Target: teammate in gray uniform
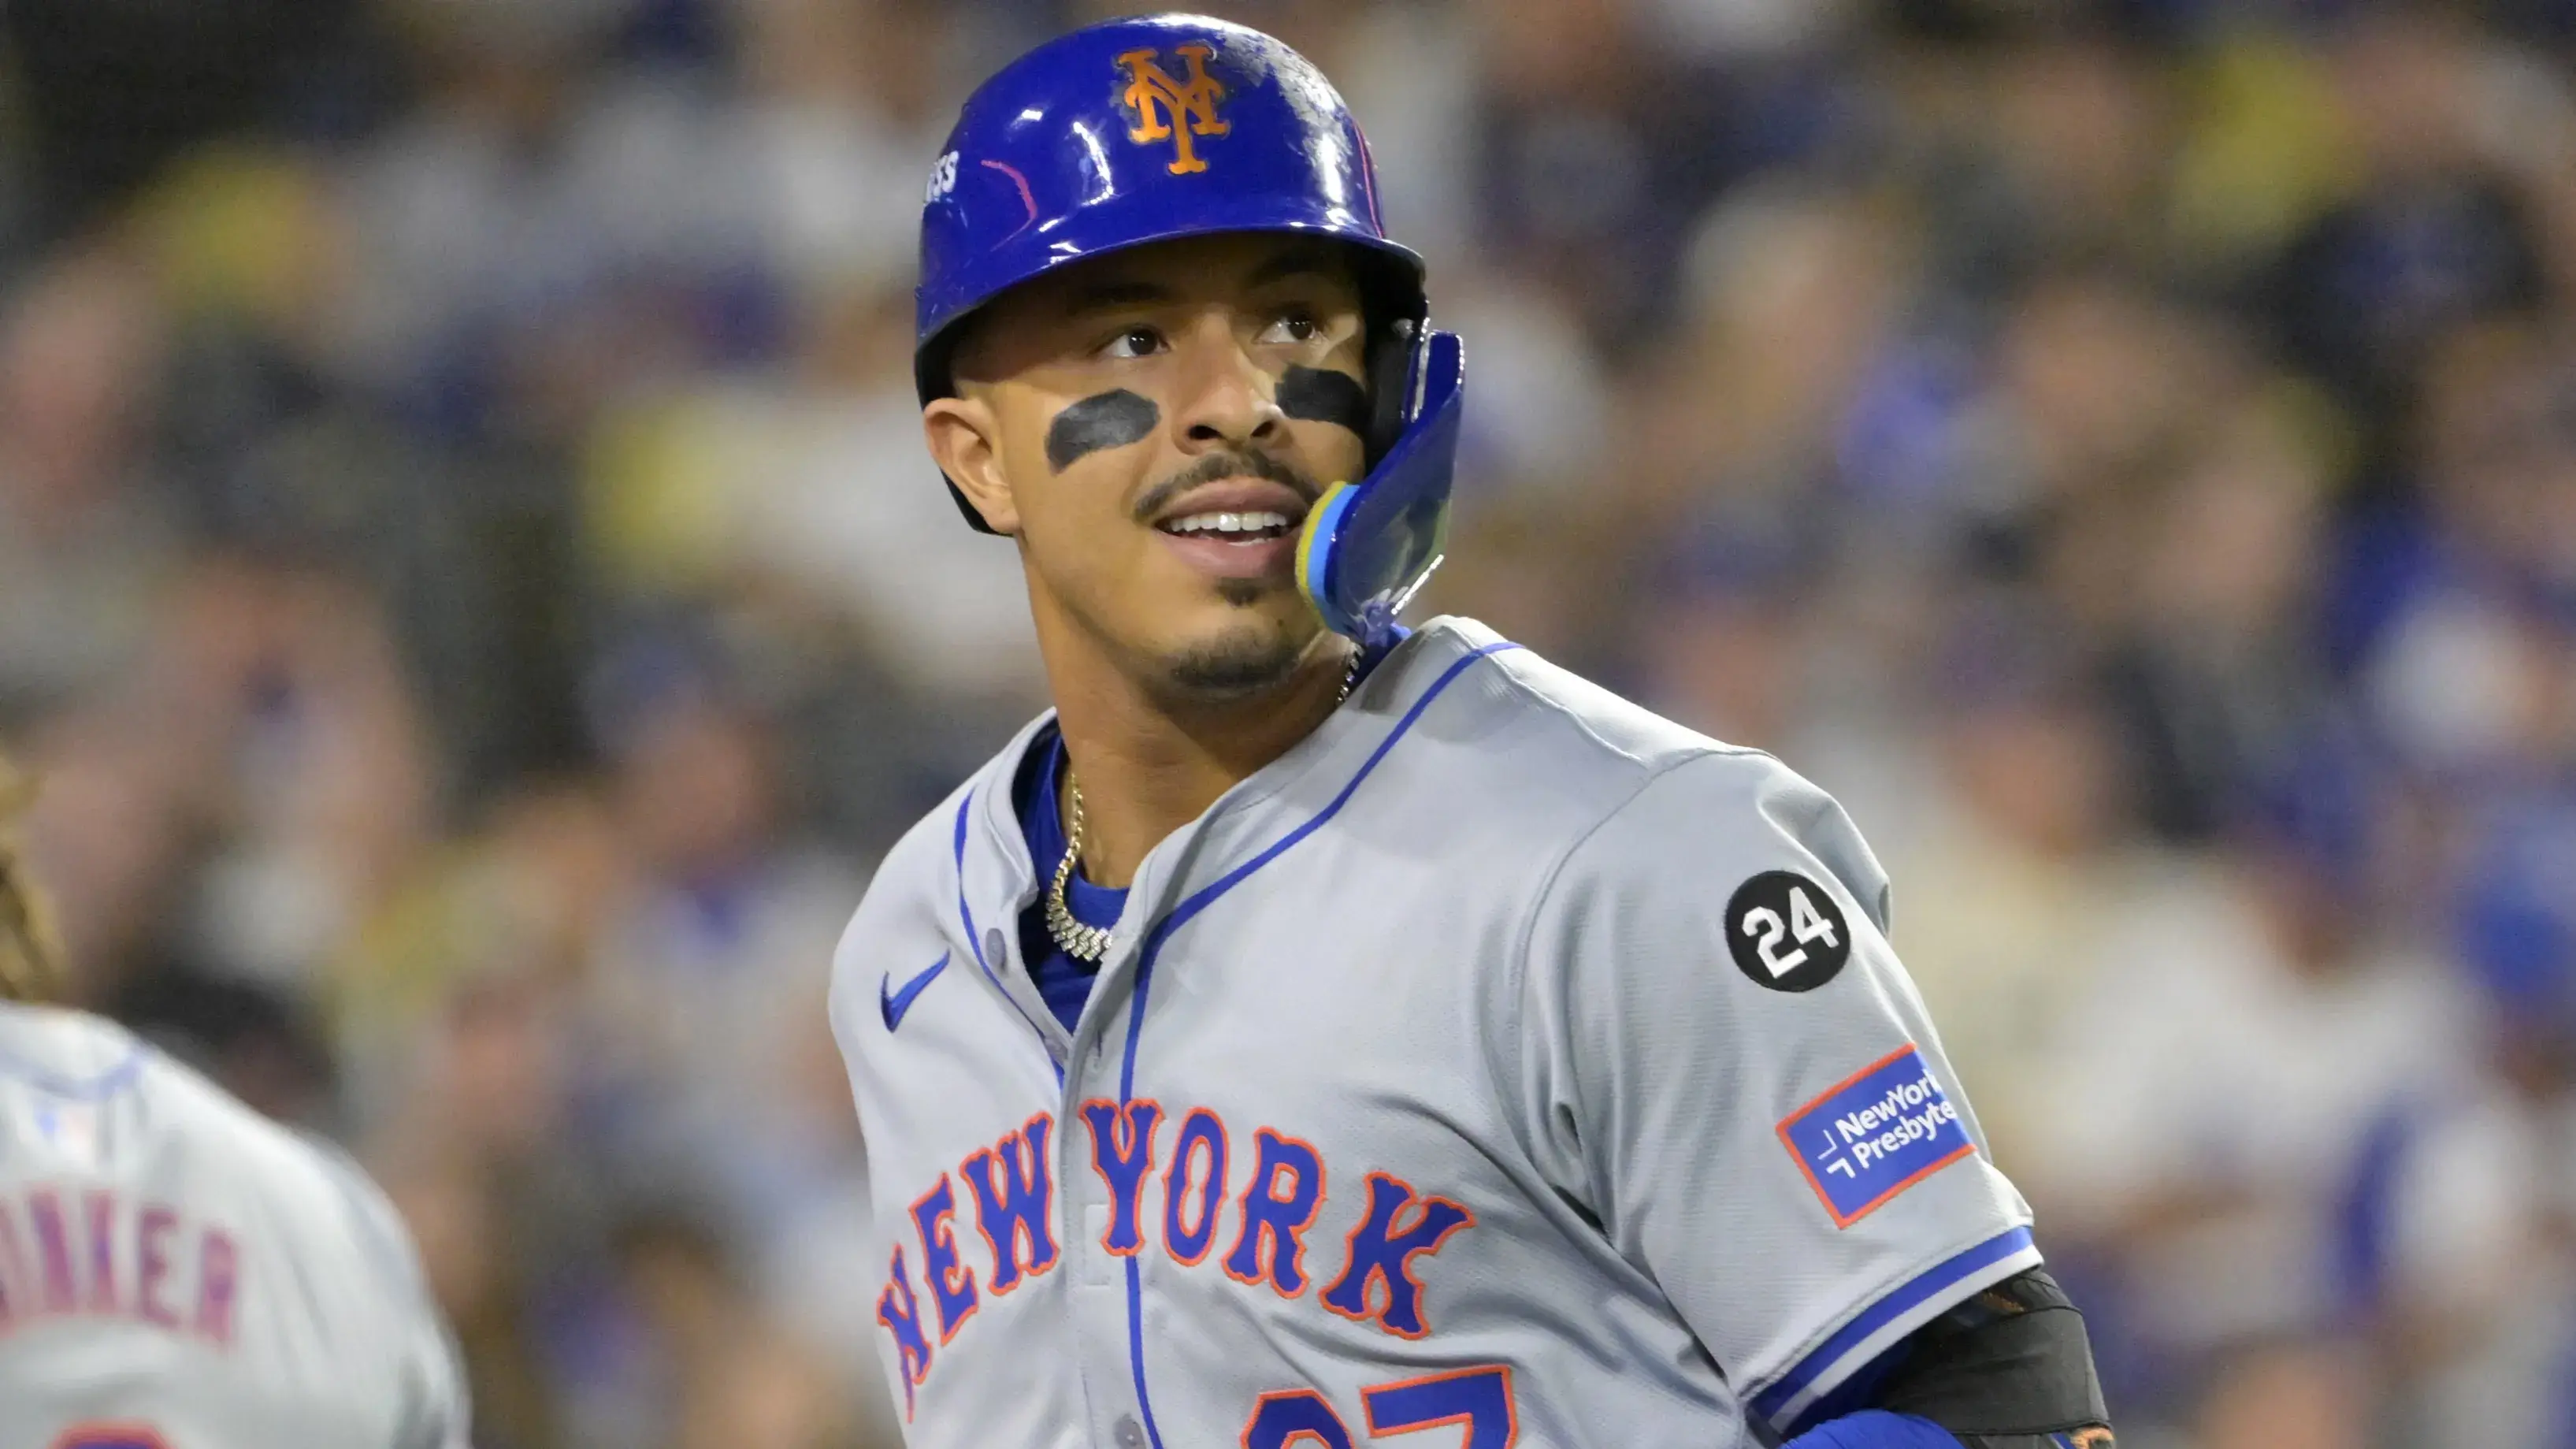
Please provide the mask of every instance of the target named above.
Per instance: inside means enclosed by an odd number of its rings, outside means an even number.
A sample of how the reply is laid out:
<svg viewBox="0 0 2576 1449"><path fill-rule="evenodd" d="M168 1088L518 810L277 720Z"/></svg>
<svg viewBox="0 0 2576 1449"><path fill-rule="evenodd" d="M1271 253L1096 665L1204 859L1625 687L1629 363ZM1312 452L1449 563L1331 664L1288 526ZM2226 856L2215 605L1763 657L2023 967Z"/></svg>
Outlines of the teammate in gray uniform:
<svg viewBox="0 0 2576 1449"><path fill-rule="evenodd" d="M972 523L1016 541L1055 704L891 851L836 954L831 1010L867 1142L885 1362L916 1446L1693 1446L2107 1445L2110 1438L2079 1319L2041 1267L2023 1201L1991 1163L1921 1003L1888 943L1888 883L1835 802L1775 760L1680 729L1458 618L1397 631L1391 617L1435 553L1459 376L1456 343L1429 329L1417 261L1383 237L1364 142L1320 74L1269 37L1196 16L1110 22L1040 47L977 92L933 172L925 215L921 377L928 445Z"/></svg>
<svg viewBox="0 0 2576 1449"><path fill-rule="evenodd" d="M426 1294L410 1239L384 1196L344 1156L269 1121L112 1023L83 1013L0 999L0 1449L465 1449L468 1419L464 1389L445 1330ZM57 973L42 909L0 838L0 998L43 993Z"/></svg>

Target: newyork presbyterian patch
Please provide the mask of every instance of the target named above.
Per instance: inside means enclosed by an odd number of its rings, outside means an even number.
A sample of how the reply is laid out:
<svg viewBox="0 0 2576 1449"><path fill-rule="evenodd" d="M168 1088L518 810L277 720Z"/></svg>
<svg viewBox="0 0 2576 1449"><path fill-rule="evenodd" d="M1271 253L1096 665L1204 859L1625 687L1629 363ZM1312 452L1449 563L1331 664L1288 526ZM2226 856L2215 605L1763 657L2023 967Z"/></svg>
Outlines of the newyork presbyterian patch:
<svg viewBox="0 0 2576 1449"><path fill-rule="evenodd" d="M1846 1228L1928 1176L1974 1152L1958 1114L1924 1064L1918 1049L1910 1044L1849 1077L1778 1124L1779 1136L1838 1226Z"/></svg>

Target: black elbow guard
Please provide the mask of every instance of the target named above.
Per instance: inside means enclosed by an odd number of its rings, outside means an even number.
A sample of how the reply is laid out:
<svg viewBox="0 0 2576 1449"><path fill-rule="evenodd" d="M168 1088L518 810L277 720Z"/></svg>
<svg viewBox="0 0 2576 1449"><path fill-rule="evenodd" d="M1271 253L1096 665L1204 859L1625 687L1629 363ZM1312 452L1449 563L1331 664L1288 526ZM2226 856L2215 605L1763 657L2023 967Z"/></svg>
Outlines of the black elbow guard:
<svg viewBox="0 0 2576 1449"><path fill-rule="evenodd" d="M1873 1395L1873 1407L1922 1417L1944 1427L1974 1449L2111 1449L2113 1441L2081 1314L2045 1269L2032 1269L1982 1291L1910 1336L1908 1353Z"/></svg>

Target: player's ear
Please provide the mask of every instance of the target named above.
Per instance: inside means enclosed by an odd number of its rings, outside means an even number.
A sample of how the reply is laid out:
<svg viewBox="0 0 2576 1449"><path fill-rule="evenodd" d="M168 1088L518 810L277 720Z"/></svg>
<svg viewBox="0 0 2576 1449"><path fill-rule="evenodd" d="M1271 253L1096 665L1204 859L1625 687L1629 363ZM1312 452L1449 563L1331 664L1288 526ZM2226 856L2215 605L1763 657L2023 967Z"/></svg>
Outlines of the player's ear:
<svg viewBox="0 0 2576 1449"><path fill-rule="evenodd" d="M1015 537L1019 530L1018 511L998 455L998 418L983 397L951 397L936 398L924 406L923 421L928 449L939 467L996 533Z"/></svg>

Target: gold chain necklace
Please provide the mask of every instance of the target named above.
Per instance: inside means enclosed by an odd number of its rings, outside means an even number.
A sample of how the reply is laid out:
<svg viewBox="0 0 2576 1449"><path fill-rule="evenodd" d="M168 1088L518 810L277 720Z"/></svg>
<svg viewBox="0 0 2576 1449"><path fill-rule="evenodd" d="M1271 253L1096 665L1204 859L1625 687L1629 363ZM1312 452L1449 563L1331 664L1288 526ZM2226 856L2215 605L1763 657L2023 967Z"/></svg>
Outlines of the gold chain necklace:
<svg viewBox="0 0 2576 1449"><path fill-rule="evenodd" d="M1066 954L1094 967L1107 956L1112 944L1112 930L1083 923L1071 912L1067 897L1070 882L1079 863L1084 842L1086 820L1081 790L1068 761L1065 768L1067 786L1066 849L1056 868L1044 900L1043 917L1050 936ZM1354 649L1335 698L1335 707L1346 701L1354 686L1364 651Z"/></svg>

